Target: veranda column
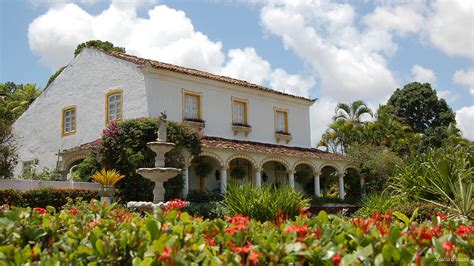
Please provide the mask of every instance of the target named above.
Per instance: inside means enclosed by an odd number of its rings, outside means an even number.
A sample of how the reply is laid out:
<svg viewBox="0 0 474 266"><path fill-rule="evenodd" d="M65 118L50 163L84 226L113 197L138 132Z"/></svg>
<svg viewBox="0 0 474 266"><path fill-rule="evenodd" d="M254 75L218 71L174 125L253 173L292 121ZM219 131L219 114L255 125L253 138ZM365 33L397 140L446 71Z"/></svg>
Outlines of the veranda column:
<svg viewBox="0 0 474 266"><path fill-rule="evenodd" d="M256 187L260 187L262 183L261 176L262 169L260 168L256 168L255 171L255 185Z"/></svg>
<svg viewBox="0 0 474 266"><path fill-rule="evenodd" d="M294 175L295 171L294 170L290 170L289 172L288 170L289 178L289 183L290 187L294 189L295 185Z"/></svg>
<svg viewBox="0 0 474 266"><path fill-rule="evenodd" d="M184 169L183 170L183 174L184 184L182 193L184 198L186 198L188 194L189 190L189 165L185 165Z"/></svg>
<svg viewBox="0 0 474 266"><path fill-rule="evenodd" d="M337 175L339 179L339 198L342 200L344 200L345 195L344 188L344 173L338 173Z"/></svg>
<svg viewBox="0 0 474 266"><path fill-rule="evenodd" d="M360 178L360 183L361 195L364 196L365 196L365 178L366 177L362 176Z"/></svg>
<svg viewBox="0 0 474 266"><path fill-rule="evenodd" d="M320 177L321 173L319 171L318 173L314 173L314 187L315 195L316 197L320 197L320 190L321 192L320 183Z"/></svg>
<svg viewBox="0 0 474 266"><path fill-rule="evenodd" d="M221 194L225 194L226 193L227 179L227 167L223 167L221 171L221 175L220 190Z"/></svg>

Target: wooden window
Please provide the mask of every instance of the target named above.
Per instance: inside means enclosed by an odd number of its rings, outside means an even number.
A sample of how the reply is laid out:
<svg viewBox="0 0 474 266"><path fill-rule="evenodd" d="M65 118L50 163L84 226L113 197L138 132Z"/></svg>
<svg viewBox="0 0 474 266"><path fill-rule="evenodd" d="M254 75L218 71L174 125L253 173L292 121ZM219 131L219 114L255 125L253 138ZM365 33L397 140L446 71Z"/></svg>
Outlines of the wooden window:
<svg viewBox="0 0 474 266"><path fill-rule="evenodd" d="M113 121L122 121L123 117L123 91L119 89L118 89L110 91L106 95L106 114L105 121L106 125Z"/></svg>
<svg viewBox="0 0 474 266"><path fill-rule="evenodd" d="M62 137L70 135L75 134L76 130L76 107L74 104L73 106L69 106L62 109Z"/></svg>
<svg viewBox="0 0 474 266"><path fill-rule="evenodd" d="M202 121L202 94L200 93L192 92L184 90L183 91L183 120L193 121L197 121L198 122Z"/></svg>
<svg viewBox="0 0 474 266"><path fill-rule="evenodd" d="M234 125L242 125L244 126L248 125L248 102L247 100L232 98L232 121Z"/></svg>
<svg viewBox="0 0 474 266"><path fill-rule="evenodd" d="M282 109L275 109L275 129L276 133L281 133L288 134L288 110Z"/></svg>

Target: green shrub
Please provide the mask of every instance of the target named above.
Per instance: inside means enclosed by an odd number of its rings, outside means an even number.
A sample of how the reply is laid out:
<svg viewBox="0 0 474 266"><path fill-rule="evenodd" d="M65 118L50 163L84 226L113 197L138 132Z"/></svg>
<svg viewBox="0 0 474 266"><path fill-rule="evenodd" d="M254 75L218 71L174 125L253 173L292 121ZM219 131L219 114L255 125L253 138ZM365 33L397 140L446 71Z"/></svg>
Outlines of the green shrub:
<svg viewBox="0 0 474 266"><path fill-rule="evenodd" d="M444 208L453 215L474 218L474 149L461 147L447 147L430 151L417 157L410 163L398 169L395 176L390 181L390 188L394 194L403 196L408 201L424 201L432 203Z"/></svg>
<svg viewBox="0 0 474 266"><path fill-rule="evenodd" d="M6 208L0 212L0 265L329 265L446 265L440 259L449 263L454 260L460 265L472 265L474 254L474 228L471 221L433 220L429 222L418 223L400 215L401 219L384 215L379 215L366 219L346 219L321 212L315 217L302 216L276 224L267 222L263 223L246 217L238 216L210 220L192 216L185 212L178 213L175 209L164 211L157 209L155 213L142 215L113 204L105 207L95 200L88 204L80 203L59 211L49 207L45 209L19 208Z"/></svg>
<svg viewBox="0 0 474 266"><path fill-rule="evenodd" d="M201 216L204 218L209 219L224 218L227 213L225 206L222 202L189 202L187 208L186 206L185 211L192 215Z"/></svg>
<svg viewBox="0 0 474 266"><path fill-rule="evenodd" d="M13 189L8 189L0 190L0 206L5 204L20 207L41 207L52 206L56 208L60 208L68 202L68 199L81 199L87 201L98 198L98 191L79 189L66 189L44 188L39 189L24 191Z"/></svg>
<svg viewBox="0 0 474 266"><path fill-rule="evenodd" d="M402 201L397 204L393 208L394 211L398 211L402 213L408 217L411 217L413 213L417 210L418 216L419 217L416 217L418 221L423 221L431 219L432 215L436 213L446 214L446 210L435 204L427 202L420 201L418 202L410 202L408 205L407 203Z"/></svg>
<svg viewBox="0 0 474 266"><path fill-rule="evenodd" d="M301 208L308 208L310 205L310 199L306 197L303 193L296 191L288 186L276 187L272 185L264 185L260 187L256 187L249 184L243 184L236 182L229 182L227 189L227 193L224 198L224 202L228 210L230 215L240 214L261 221L275 221L279 212L285 217L292 218L298 215Z"/></svg>
<svg viewBox="0 0 474 266"><path fill-rule="evenodd" d="M151 201L153 198L153 183L136 173L137 168L154 167L155 161L155 153L148 148L146 144L157 139L158 119L154 118L144 118L127 120L119 124L112 123L103 131L101 143L93 152L102 166L108 169L116 169L126 177L116 184L120 191L120 198L125 201ZM165 157L165 163L167 167L184 168L183 152L185 149L190 152L192 156L198 156L201 151L200 138L198 133L183 125L169 121L167 128L167 141L174 143L175 145L174 149L167 153ZM183 187L184 181L181 173L164 183L165 193L165 199L179 198Z"/></svg>
<svg viewBox="0 0 474 266"><path fill-rule="evenodd" d="M188 193L186 200L190 202L206 202L221 201L223 200L223 196L219 193L206 191L196 190L190 190Z"/></svg>
<svg viewBox="0 0 474 266"><path fill-rule="evenodd" d="M360 209L356 211L355 216L360 217L366 218L372 216L373 213L384 213L389 211L393 211L393 207L398 206L398 199L390 196L386 192L381 194L371 194L361 199L360 204ZM407 216L411 217L411 213Z"/></svg>
<svg viewBox="0 0 474 266"><path fill-rule="evenodd" d="M311 205L314 206L321 206L325 204L332 203L344 203L344 201L337 197L316 197L316 196L311 198Z"/></svg>

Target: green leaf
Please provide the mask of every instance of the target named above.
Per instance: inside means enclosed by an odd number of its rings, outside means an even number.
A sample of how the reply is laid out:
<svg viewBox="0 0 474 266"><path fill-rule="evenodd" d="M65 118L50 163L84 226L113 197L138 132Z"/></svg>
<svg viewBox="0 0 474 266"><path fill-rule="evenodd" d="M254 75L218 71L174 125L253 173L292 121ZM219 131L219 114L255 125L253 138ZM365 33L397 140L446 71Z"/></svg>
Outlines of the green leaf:
<svg viewBox="0 0 474 266"><path fill-rule="evenodd" d="M385 244L382 249L382 254L384 261L388 261L387 262L391 261L392 257L392 253L391 252L392 250L390 245L389 244Z"/></svg>
<svg viewBox="0 0 474 266"><path fill-rule="evenodd" d="M146 223L146 227L150 234L152 240L158 239L159 235L159 231L158 222L154 220L149 219Z"/></svg>
<svg viewBox="0 0 474 266"><path fill-rule="evenodd" d="M106 253L104 243L101 239L99 239L95 242L95 246L98 252L101 256L104 256Z"/></svg>
<svg viewBox="0 0 474 266"><path fill-rule="evenodd" d="M411 220L410 218L410 223L415 220L418 216L418 208L416 208L412 215Z"/></svg>
<svg viewBox="0 0 474 266"><path fill-rule="evenodd" d="M328 216L326 212L324 211L320 211L318 215L318 219L321 223L322 224L327 224L328 222Z"/></svg>
<svg viewBox="0 0 474 266"><path fill-rule="evenodd" d="M400 220L404 222L406 226L409 226L410 224L410 220L407 216L400 212L396 211L392 213L392 214Z"/></svg>

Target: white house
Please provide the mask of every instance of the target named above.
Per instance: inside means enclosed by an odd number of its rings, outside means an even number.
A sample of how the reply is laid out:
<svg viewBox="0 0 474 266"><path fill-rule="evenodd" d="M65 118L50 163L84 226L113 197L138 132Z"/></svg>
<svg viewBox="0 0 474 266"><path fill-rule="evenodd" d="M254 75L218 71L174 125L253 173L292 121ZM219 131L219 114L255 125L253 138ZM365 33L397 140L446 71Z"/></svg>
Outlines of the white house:
<svg viewBox="0 0 474 266"><path fill-rule="evenodd" d="M312 148L310 141L310 108L316 100L292 95L240 80L115 52L108 52L94 48L84 48L14 124L13 131L17 139L20 162L15 171L16 176L35 159L39 159L39 167L57 168L66 173L86 156L88 148L98 139L105 126L112 121L144 117L158 117L161 111L166 110L169 120L179 121L202 129L204 136L202 157L213 165L214 169L209 177L199 178L194 174L193 158L187 158L184 195L190 189L225 190L226 179L231 178L233 168L245 169L247 181L259 185L266 182L287 183L301 190L300 184L295 184L295 171L307 171L314 177L314 190L316 195L320 194L320 174L328 169L336 172L339 177L340 198L344 197L344 175L349 165L342 157Z"/></svg>

